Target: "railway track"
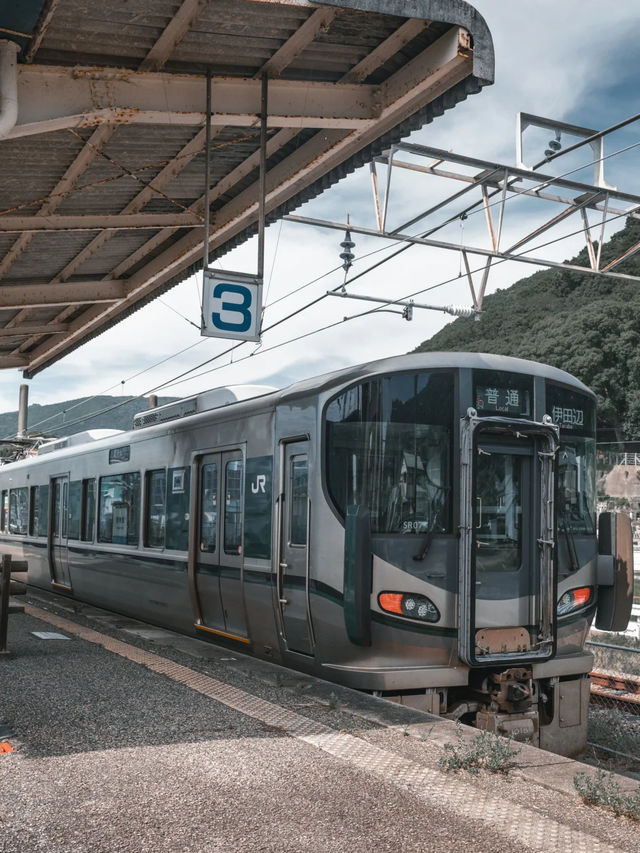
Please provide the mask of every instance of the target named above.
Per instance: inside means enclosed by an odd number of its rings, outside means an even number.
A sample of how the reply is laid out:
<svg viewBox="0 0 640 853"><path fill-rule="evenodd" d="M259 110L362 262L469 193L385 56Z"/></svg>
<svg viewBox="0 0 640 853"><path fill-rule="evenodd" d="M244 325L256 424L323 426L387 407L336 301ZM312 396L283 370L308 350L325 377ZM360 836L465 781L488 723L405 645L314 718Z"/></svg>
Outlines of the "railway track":
<svg viewBox="0 0 640 853"><path fill-rule="evenodd" d="M593 671L591 675L591 702L597 705L618 708L628 713L640 715L640 677L607 672Z"/></svg>

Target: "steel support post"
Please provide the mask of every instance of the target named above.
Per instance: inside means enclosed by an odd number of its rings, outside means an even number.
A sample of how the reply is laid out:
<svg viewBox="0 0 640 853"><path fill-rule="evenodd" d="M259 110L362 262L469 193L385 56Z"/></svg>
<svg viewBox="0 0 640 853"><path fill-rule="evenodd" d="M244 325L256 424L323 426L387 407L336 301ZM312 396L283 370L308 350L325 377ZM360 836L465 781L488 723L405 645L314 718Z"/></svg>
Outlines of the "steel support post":
<svg viewBox="0 0 640 853"><path fill-rule="evenodd" d="M11 570L11 556L7 554L3 554L0 566L0 654L8 654L7 643L8 622Z"/></svg>
<svg viewBox="0 0 640 853"><path fill-rule="evenodd" d="M210 185L210 153L211 131L211 70L208 68L206 78L206 99L205 122L205 147L204 151L205 161L205 182L204 205L204 232L203 255L203 288L204 286L204 272L208 269L209 257L210 205L209 197Z"/></svg>
<svg viewBox="0 0 640 853"><path fill-rule="evenodd" d="M260 150L258 216L258 278L262 281L264 274L264 240L266 205L266 163L267 129L268 89L268 75L263 74L261 80L261 104L260 127Z"/></svg>

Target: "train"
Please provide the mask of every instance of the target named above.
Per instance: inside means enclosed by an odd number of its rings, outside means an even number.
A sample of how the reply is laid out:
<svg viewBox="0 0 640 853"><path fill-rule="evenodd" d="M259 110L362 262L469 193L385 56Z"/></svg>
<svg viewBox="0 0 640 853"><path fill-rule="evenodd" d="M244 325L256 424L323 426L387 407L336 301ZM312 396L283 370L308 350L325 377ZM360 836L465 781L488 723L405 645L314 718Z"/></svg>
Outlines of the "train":
<svg viewBox="0 0 640 853"><path fill-rule="evenodd" d="M137 414L131 431L92 430L42 444L37 454L0 466L0 550L28 563L29 587L56 593L182 633L217 642L303 672L566 755L577 755L585 746L592 654L584 647L592 621L603 630L623 630L630 616L633 582L631 525L624 514L596 513L596 400L585 384L558 368L506 356L456 352L407 354L339 370L279 390L256 385L219 388Z"/></svg>

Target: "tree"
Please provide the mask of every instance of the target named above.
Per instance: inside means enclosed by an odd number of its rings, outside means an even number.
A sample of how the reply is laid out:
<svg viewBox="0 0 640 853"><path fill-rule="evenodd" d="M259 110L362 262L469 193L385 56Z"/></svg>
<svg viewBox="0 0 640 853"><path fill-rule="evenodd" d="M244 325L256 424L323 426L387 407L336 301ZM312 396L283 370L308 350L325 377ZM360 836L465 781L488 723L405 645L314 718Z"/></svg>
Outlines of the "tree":
<svg viewBox="0 0 640 853"><path fill-rule="evenodd" d="M481 318L459 318L419 346L415 351L462 351L489 352L534 360L554 365L576 376L596 393L598 400L598 440L640 440L640 284L556 269L537 272L496 293L485 298ZM602 267L640 241L640 222L629 217L625 227L602 246ZM615 268L619 271L640 276L640 252ZM587 265L585 250L570 262Z"/></svg>

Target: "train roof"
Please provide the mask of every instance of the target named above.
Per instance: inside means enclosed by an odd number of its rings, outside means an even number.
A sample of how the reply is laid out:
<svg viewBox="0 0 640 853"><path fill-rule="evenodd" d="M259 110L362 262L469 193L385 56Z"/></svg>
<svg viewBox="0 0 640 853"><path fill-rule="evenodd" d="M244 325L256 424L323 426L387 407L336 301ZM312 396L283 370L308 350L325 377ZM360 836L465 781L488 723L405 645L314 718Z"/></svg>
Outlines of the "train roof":
<svg viewBox="0 0 640 853"><path fill-rule="evenodd" d="M591 389L574 376L563 370L543 363L509 356L471 352L423 352L385 358L345 368L298 382L284 389L280 394L283 401L291 398L340 386L361 380L373 375L426 369L467 368L522 373L535 376L540 376L562 384L573 386L578 390L595 397Z"/></svg>
<svg viewBox="0 0 640 853"><path fill-rule="evenodd" d="M190 422L210 411L221 410L258 403L265 408L273 408L279 404L287 404L300 398L340 388L379 375L429 369L485 369L539 376L574 388L593 397L593 393L586 385L566 371L538 362L513 357L483 353L455 352L428 352L389 357L341 369L300 381L280 390L267 386L255 385L233 386L214 389L164 406L142 412L135 416L136 428L130 431L106 430L92 430L61 438L41 446L38 456L60 453L64 455L94 446L99 442L106 448L129 441L132 433L139 435L171 423Z"/></svg>

